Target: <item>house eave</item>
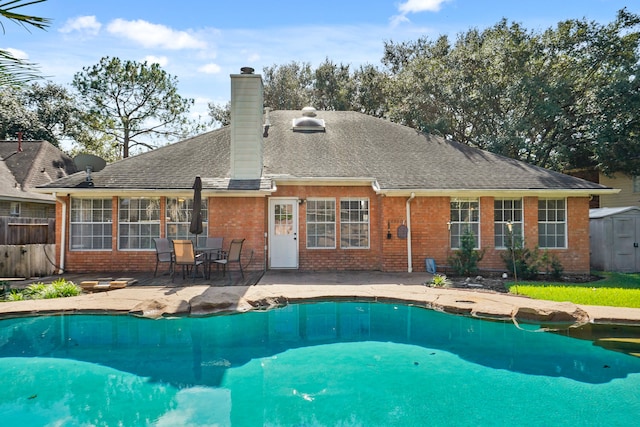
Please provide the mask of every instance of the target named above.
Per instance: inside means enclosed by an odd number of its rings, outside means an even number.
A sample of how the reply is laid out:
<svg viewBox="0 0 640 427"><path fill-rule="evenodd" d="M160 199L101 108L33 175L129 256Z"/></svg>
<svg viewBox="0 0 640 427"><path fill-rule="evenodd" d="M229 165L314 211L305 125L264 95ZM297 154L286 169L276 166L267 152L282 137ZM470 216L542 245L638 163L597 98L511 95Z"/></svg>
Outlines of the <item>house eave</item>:
<svg viewBox="0 0 640 427"><path fill-rule="evenodd" d="M621 191L617 189L515 189L424 189L412 188L400 189L378 189L374 186L375 193L387 196L404 197L408 197L414 192L416 196L429 197L436 197L440 196L455 197L521 197L525 196L550 197L588 197L597 195L612 194L616 194Z"/></svg>
<svg viewBox="0 0 640 427"><path fill-rule="evenodd" d="M49 188L38 190L42 193L63 195L80 198L103 198L115 196L122 197L157 197L166 196L171 197L184 196L191 197L193 194L193 189L117 189L109 188L105 189L101 188ZM202 189L202 197L266 197L272 194L276 190L275 186L266 190L224 190Z"/></svg>
<svg viewBox="0 0 640 427"><path fill-rule="evenodd" d="M0 196L0 200L12 202L31 203L46 204L50 204L55 205L55 199L51 198L52 199L40 198L34 198L26 196L25 197L13 196Z"/></svg>
<svg viewBox="0 0 640 427"><path fill-rule="evenodd" d="M376 179L369 177L304 177L282 176L272 176L273 181L280 185L287 186L287 185L322 186L365 186L374 185Z"/></svg>

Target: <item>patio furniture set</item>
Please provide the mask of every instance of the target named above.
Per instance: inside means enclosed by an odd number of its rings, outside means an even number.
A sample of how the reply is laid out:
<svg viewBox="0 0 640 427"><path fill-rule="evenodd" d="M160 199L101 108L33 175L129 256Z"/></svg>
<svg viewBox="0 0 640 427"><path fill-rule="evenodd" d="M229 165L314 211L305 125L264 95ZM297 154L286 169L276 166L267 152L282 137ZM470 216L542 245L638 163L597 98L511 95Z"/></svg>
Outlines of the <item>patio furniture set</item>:
<svg viewBox="0 0 640 427"><path fill-rule="evenodd" d="M223 237L207 237L205 247L195 247L192 240L170 240L166 238L154 238L156 250L156 265L154 274L156 278L159 263L169 263L169 272L173 282L177 266L182 268L183 279L189 274L194 281L201 266L203 278L207 279L211 278L211 268L214 264L217 270L222 266L224 278L228 264L237 263L241 274L244 279L241 261L240 263L242 247L245 239L232 239L228 250L223 250Z"/></svg>

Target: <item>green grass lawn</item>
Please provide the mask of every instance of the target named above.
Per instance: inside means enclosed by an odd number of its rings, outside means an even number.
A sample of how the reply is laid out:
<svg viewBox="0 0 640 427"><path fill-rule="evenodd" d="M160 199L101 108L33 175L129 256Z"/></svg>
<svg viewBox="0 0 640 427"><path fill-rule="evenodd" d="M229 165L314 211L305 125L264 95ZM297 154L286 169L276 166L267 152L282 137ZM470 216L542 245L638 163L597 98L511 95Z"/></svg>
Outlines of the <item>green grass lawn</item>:
<svg viewBox="0 0 640 427"><path fill-rule="evenodd" d="M640 274L629 274L602 272L598 272L597 275L604 278L596 281L581 283L528 282L511 283L507 286L510 293L525 295L531 298L563 302L568 301L576 304L610 306L640 308Z"/></svg>

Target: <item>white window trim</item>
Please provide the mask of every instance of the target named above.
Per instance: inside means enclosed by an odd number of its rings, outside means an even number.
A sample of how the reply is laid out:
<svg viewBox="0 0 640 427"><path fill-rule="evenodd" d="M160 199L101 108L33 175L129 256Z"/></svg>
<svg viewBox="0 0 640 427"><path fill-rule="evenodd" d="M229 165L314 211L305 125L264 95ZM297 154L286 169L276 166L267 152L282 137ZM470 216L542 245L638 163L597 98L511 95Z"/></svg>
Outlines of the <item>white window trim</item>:
<svg viewBox="0 0 640 427"><path fill-rule="evenodd" d="M155 251L155 247L145 248L121 248L121 238L120 229L121 225L128 224L158 224L158 236L154 237L160 237L161 224L160 217L162 215L162 211L160 203L161 197L137 197L118 197L117 216L118 221L117 228L117 245L118 251L144 251L146 252L151 251ZM140 221L135 222L123 221L120 220L120 204L122 199L127 199L132 200L134 199L139 200L143 199L158 200L158 220Z"/></svg>
<svg viewBox="0 0 640 427"><path fill-rule="evenodd" d="M482 227L481 204L481 197L473 198L463 197L459 198L450 198L449 207L449 226L455 223L458 224L472 224L476 222L459 222L461 221L453 222L451 220L451 203L455 201L461 202L462 201L477 202L478 206L478 220L477 222L478 226L477 245L473 249L477 250L481 249L481 233ZM454 247L451 243L451 231L449 234L449 244L452 250L459 250L461 247Z"/></svg>
<svg viewBox="0 0 640 427"><path fill-rule="evenodd" d="M367 221L367 246L342 246L342 234L340 228L340 234L339 238L341 243L340 249L347 250L369 250L371 243L371 233L370 229L371 225L371 205L369 197L345 197L339 199L340 207L337 215L340 214L340 226L342 226L341 211L342 211L341 202L344 201L361 201L366 200L368 208ZM353 222L348 222L345 224L363 224L360 222L357 223Z"/></svg>
<svg viewBox="0 0 640 427"><path fill-rule="evenodd" d="M21 211L21 203L19 202L12 202L11 201L10 206L9 216L16 217L20 217Z"/></svg>
<svg viewBox="0 0 640 427"><path fill-rule="evenodd" d="M335 250L337 247L338 234L337 233L337 226L339 211L338 207L338 203L335 198L327 197L308 197L306 202L307 204L307 209L310 201L334 201L334 216L333 227L334 243L332 247L328 246L320 247L309 247L308 244L309 223L305 212L305 223L307 239L306 244L306 249L311 250ZM328 224L328 222L323 222L323 224ZM311 224L319 224L314 222Z"/></svg>
<svg viewBox="0 0 640 427"><path fill-rule="evenodd" d="M522 244L524 247L525 241L524 243L525 219L525 207L524 198L494 198L494 210L495 208L495 201L498 200L520 200L522 208L521 207L522 213L522 221L520 221L522 234ZM505 246L496 246L495 249L500 250L505 250L508 248ZM494 218L494 244L495 242L495 225L496 223Z"/></svg>
<svg viewBox="0 0 640 427"><path fill-rule="evenodd" d="M104 251L111 252L112 250L112 244L107 248L76 248L72 247L73 236L72 231L72 225L77 224L77 225L90 224L108 224L113 228L113 202L111 197L72 197L69 203L69 241L68 243L69 247L69 251L90 251L95 252L99 251L106 252ZM112 214L111 221L105 222L81 221L73 221L73 200L100 200L104 201L106 200L110 201L112 205L111 210ZM113 240L113 230L110 238Z"/></svg>
<svg viewBox="0 0 640 427"><path fill-rule="evenodd" d="M539 246L539 236L538 239L538 246L540 249L551 250L564 250L568 249L568 241L569 237L568 232L568 222L569 216L567 198L542 197L537 200L564 200L564 213L565 211L564 229L565 243L563 247L549 247ZM552 223L556 224L559 223L558 221L554 222L549 222L545 221L542 223ZM540 222L538 219L538 231ZM539 203L538 205L538 211L539 209Z"/></svg>

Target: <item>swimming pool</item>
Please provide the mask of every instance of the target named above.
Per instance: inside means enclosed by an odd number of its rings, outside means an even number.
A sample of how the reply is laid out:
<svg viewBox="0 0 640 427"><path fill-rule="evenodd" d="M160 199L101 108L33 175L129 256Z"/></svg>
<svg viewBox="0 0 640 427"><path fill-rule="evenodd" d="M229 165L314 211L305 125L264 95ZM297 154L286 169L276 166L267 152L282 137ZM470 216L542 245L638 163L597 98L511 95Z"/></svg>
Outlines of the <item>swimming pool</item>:
<svg viewBox="0 0 640 427"><path fill-rule="evenodd" d="M150 320L124 316L48 316L0 320L0 379L2 424L7 426L56 425L252 426L257 425L370 426L415 425L633 425L640 411L640 358L594 346L592 342L538 331L533 326L519 328L510 323L484 321L405 305L372 303L318 303L293 305L271 311L211 317Z"/></svg>

